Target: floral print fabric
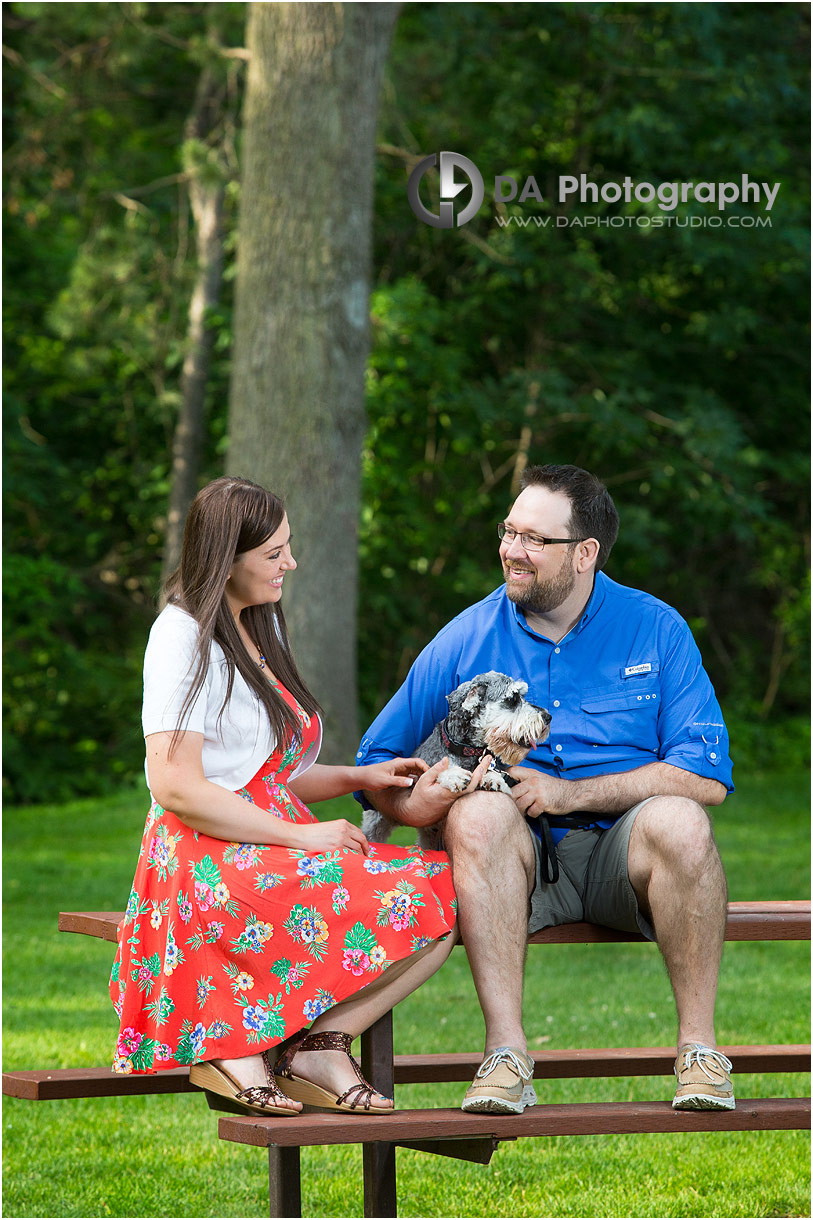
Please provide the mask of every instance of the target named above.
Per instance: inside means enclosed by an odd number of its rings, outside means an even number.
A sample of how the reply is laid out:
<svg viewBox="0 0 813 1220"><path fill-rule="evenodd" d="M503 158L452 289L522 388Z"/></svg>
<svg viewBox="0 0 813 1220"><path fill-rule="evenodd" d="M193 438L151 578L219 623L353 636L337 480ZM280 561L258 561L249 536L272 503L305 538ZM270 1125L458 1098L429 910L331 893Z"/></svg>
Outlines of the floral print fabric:
<svg viewBox="0 0 813 1220"><path fill-rule="evenodd" d="M416 952L452 929L457 911L447 854L375 844L369 857L348 849L311 855L303 850L244 843L230 843L195 832L170 812L153 803L147 816L138 863L124 919L119 927L119 945L110 980L110 994L121 1022L113 1070L125 1073L161 1070L214 1058L234 1058L256 1053L284 1039L379 976L392 963ZM304 823L318 820L286 785L292 772L315 748L318 726L279 683L276 687L298 714L302 733L288 749L276 751L239 795L285 820Z"/></svg>

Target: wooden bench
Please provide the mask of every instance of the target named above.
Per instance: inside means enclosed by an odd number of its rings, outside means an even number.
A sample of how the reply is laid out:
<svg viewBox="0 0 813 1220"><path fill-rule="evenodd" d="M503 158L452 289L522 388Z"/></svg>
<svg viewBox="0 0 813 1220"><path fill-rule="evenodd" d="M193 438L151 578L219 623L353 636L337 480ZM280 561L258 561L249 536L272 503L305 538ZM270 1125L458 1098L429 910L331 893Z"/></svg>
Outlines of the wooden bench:
<svg viewBox="0 0 813 1220"><path fill-rule="evenodd" d="M526 1137L636 1133L802 1129L810 1125L810 1098L738 1098L735 1111L674 1111L669 1101L538 1105L518 1116L465 1113L458 1109L400 1110L389 1116L304 1113L295 1120L231 1115L219 1117L219 1138L269 1149L270 1216L299 1216L301 1212L299 1148L307 1146L363 1144L364 1216L397 1216L395 1149L401 1147L487 1164L500 1142ZM143 1075L122 1076L103 1068L10 1071L3 1074L3 1094L28 1100L197 1092L184 1068ZM366 1076L382 1092L391 1093L395 1084L470 1081L482 1058L476 1053L405 1055L393 1054L392 1014L387 1014L362 1037L362 1066ZM675 1048L651 1047L534 1051L535 1079L671 1075ZM726 939L730 941L810 940L810 902L729 903ZM810 1071L810 1045L742 1046L721 1047L734 1062L737 1073ZM582 922L543 930L528 938L531 944L631 942L645 938ZM116 944L121 912L66 912L59 915L59 930L94 936Z"/></svg>

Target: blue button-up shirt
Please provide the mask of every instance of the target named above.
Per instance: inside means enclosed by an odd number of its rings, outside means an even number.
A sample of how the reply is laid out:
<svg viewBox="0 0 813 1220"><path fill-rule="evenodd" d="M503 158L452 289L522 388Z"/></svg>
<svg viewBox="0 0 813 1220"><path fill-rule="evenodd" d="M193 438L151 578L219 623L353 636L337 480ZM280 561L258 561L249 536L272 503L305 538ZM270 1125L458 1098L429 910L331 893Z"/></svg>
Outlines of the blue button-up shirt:
<svg viewBox="0 0 813 1220"><path fill-rule="evenodd" d="M446 695L467 679L493 669L528 683L527 700L548 709L552 717L549 738L529 754L523 764L566 780L626 771L659 761L720 782L732 792L728 736L719 704L688 626L674 609L647 593L620 585L599 571L592 594L579 621L558 644L532 630L503 586L453 619L419 655L402 686L364 734L356 759L358 765L413 754L447 712ZM598 822L612 825L613 817Z"/></svg>

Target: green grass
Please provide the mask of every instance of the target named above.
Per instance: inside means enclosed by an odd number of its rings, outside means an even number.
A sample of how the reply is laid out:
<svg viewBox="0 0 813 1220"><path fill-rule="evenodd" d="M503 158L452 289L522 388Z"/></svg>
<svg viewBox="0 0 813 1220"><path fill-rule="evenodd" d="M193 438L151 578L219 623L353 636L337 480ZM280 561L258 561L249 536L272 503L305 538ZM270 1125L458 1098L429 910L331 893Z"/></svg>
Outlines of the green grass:
<svg viewBox="0 0 813 1220"><path fill-rule="evenodd" d="M399 1212L405 1216L528 1217L748 1217L809 1215L809 1136L800 1131L666 1136L591 1137L520 1141L503 1145L488 1167L398 1150ZM126 792L114 799L10 810L5 812L4 895L5 1068L58 1067L106 1064L110 1061L118 1025L106 991L113 946L56 932L57 910L124 908L146 811L143 793ZM7 1099L4 1106L4 1216L173 1217L264 1215L267 1208L266 1157L260 1150L218 1142L215 1116L198 1095L36 1103ZM525 1022L532 1047L670 1044L674 1036L674 1013L668 983L655 946L587 945L531 949L526 974ZM808 895L809 836L807 775L775 773L743 780L737 795L716 812L716 828L734 900L796 898ZM727 945L717 1008L720 1042L801 1042L809 1040L809 946L804 943ZM482 1024L464 952L456 949L449 964L395 1013L396 1046L400 1052L475 1050L482 1046ZM359 1147L302 1150L304 1216L359 1216L363 1213ZM624 1079L540 1082L540 1101L660 1099L670 1096L670 1079ZM809 1076L738 1076L739 1097L808 1093ZM396 1101L403 1107L458 1105L462 1085L399 1087ZM322 806L325 816L356 814L352 800Z"/></svg>

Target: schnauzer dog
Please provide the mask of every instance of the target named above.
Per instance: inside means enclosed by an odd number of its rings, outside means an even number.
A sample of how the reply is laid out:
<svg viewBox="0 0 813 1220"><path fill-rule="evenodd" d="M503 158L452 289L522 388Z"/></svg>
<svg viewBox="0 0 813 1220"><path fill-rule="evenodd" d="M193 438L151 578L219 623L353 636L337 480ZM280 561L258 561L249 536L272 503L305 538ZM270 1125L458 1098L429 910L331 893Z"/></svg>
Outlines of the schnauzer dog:
<svg viewBox="0 0 813 1220"><path fill-rule="evenodd" d="M495 671L489 671L463 683L447 697L449 713L414 753L431 766L448 756L450 765L438 776L438 783L454 793L462 793L470 782L473 769L487 752L494 760L479 786L485 789L509 794L512 781L503 774L507 769L522 762L530 750L547 738L551 717L546 710L526 701L527 684ZM375 842L386 842L395 825L392 820L375 810L366 810L361 828L368 839ZM440 841L442 828L442 823L420 829L419 842L423 848L436 849Z"/></svg>

